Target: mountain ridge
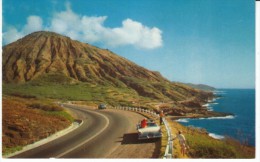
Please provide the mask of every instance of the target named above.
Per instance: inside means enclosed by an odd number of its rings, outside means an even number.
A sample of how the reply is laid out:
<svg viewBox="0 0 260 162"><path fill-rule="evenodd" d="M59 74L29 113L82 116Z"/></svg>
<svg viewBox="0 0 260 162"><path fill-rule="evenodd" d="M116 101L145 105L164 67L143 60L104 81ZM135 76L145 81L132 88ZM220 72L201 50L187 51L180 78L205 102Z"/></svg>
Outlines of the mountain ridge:
<svg viewBox="0 0 260 162"><path fill-rule="evenodd" d="M185 84L196 89L198 89L206 91L212 91L216 90L216 88L205 84L199 84L187 83L183 83Z"/></svg>

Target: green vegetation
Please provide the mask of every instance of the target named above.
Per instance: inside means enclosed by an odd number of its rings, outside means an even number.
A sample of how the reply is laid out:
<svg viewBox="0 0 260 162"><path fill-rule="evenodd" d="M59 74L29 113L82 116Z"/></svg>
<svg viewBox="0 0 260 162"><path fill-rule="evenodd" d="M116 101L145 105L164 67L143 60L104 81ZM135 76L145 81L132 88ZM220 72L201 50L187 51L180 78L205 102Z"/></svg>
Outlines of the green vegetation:
<svg viewBox="0 0 260 162"><path fill-rule="evenodd" d="M176 122L169 120L167 121L170 122L172 133L174 135L176 135L180 129L182 131L186 138L189 149L188 148L187 153L188 154L183 157L180 152L180 147L178 139L174 140L174 147L175 147L174 151L174 156L177 158L187 158L185 157L194 158L254 158L255 156L255 149L256 148L243 145L233 139L229 138L225 138L225 140L218 140L213 138L209 136L208 135L205 129L190 127L186 127Z"/></svg>
<svg viewBox="0 0 260 162"><path fill-rule="evenodd" d="M49 82L46 77L40 80L28 82L23 84L3 84L3 94L8 95L26 98L47 99L46 98L52 99L56 99L64 101L84 101L97 104L101 102L114 106L119 105L126 106L130 106L138 102L144 103L148 103L152 99L145 97L140 97L135 90L125 87L116 87L109 84L102 83L102 85L98 84L79 82L67 83L71 81L61 78L57 77L53 82ZM39 108L39 105L31 105L31 107L38 106ZM48 108L43 106L43 109Z"/></svg>
<svg viewBox="0 0 260 162"><path fill-rule="evenodd" d="M8 155L15 152L22 150L23 147L22 146L10 147L12 148L4 147L3 145L3 149L2 153L3 151L3 156Z"/></svg>
<svg viewBox="0 0 260 162"><path fill-rule="evenodd" d="M254 150L253 150L234 141L228 140L217 140L207 137L201 135L196 133L192 134L186 134L187 141L190 148L191 148L189 151L189 155L194 158L254 158Z"/></svg>
<svg viewBox="0 0 260 162"><path fill-rule="evenodd" d="M72 116L68 113L65 111L46 111L45 114L50 115L51 115L64 118L67 120L69 120L71 122L75 121L74 120Z"/></svg>
<svg viewBox="0 0 260 162"><path fill-rule="evenodd" d="M160 153L159 157L164 157L165 152L167 144L168 144L167 132L165 126L163 125L162 124L161 129L163 136L161 138L161 142L160 140L161 144Z"/></svg>
<svg viewBox="0 0 260 162"><path fill-rule="evenodd" d="M61 107L57 105L52 104L50 105L43 104L38 102L39 103L33 103L29 105L30 108L34 108L39 109L46 111L62 111L63 110L62 107Z"/></svg>
<svg viewBox="0 0 260 162"><path fill-rule="evenodd" d="M43 110L43 113L47 115L52 115L57 117L61 117L71 122L75 121L74 120L72 116L68 113L61 107L53 103L49 103L45 101L46 102L42 101L36 101L38 102L34 102L28 105L29 108L38 109Z"/></svg>

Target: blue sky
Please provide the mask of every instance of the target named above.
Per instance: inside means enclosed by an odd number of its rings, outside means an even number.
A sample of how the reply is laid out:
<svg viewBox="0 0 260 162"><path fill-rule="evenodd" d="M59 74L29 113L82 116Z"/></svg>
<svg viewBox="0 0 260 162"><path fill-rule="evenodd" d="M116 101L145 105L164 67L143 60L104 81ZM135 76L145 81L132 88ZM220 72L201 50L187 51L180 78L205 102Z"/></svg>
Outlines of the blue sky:
<svg viewBox="0 0 260 162"><path fill-rule="evenodd" d="M3 44L7 44L25 35L38 30L51 30L71 37L78 40L98 46L102 48L107 48L116 53L148 69L160 72L163 76L172 81L207 84L219 88L255 88L255 15L255 9L254 0L138 0L125 1L119 0L89 0L85 1L77 0L70 1L54 0L35 1L31 0L3 0Z"/></svg>

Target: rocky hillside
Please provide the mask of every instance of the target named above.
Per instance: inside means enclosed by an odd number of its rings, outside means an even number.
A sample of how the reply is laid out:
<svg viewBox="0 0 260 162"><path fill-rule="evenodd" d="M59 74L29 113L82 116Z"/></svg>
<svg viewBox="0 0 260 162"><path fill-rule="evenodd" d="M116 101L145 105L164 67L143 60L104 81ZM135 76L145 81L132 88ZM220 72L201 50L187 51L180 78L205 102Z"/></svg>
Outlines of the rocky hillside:
<svg viewBox="0 0 260 162"><path fill-rule="evenodd" d="M192 97L196 97L200 101L206 101L209 96L212 96L212 94L200 91L180 83L173 83L162 77L160 73L148 70L124 58L119 56L108 50L101 49L88 44L73 40L67 37L51 32L46 32L43 31L30 34L19 40L3 47L3 84L37 82L43 80L47 80L48 82L67 83L65 84L89 83L89 85L110 85L111 87L126 88L135 91L137 95L158 100L165 100L178 101L185 100Z"/></svg>

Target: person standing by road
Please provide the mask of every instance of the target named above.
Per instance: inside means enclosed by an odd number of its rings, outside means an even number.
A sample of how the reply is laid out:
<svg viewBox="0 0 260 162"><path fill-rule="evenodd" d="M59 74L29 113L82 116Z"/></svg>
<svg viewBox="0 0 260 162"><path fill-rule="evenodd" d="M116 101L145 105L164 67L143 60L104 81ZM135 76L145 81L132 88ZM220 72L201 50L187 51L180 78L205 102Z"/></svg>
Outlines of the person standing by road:
<svg viewBox="0 0 260 162"><path fill-rule="evenodd" d="M160 126L162 123L162 119L164 116L163 110L161 110L160 113Z"/></svg>
<svg viewBox="0 0 260 162"><path fill-rule="evenodd" d="M181 146L181 155L182 153L183 157L186 152L187 147L186 142L185 136L183 135L181 131L180 130L177 136L177 137L179 140L179 142Z"/></svg>
<svg viewBox="0 0 260 162"><path fill-rule="evenodd" d="M143 128L147 127L147 119L145 117L141 122L141 128Z"/></svg>

